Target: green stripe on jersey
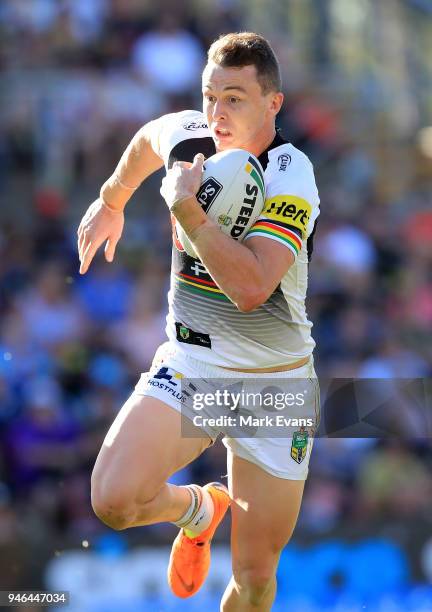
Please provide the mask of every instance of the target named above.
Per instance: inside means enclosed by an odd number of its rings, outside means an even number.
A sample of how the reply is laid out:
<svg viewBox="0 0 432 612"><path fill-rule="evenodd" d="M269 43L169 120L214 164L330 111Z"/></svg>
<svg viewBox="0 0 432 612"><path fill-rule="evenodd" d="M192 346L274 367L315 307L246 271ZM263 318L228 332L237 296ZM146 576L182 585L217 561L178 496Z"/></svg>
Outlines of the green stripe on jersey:
<svg viewBox="0 0 432 612"><path fill-rule="evenodd" d="M186 290L193 293L213 299L228 302L232 302L225 294L221 293L217 293L198 288L188 284L181 283L181 287Z"/></svg>
<svg viewBox="0 0 432 612"><path fill-rule="evenodd" d="M262 183L264 183L264 178L262 169L259 163L257 163L255 159L251 156L250 156L248 160L254 167L257 171L261 179Z"/></svg>
<svg viewBox="0 0 432 612"><path fill-rule="evenodd" d="M263 199L265 200L265 190L264 185L260 177L255 169L253 169L250 174L257 184L261 191Z"/></svg>
<svg viewBox="0 0 432 612"><path fill-rule="evenodd" d="M275 232L270 231L260 227L261 228L253 229L248 233L248 238L254 236L262 235L271 236L275 237L288 244L294 249L296 254L298 254L299 250L295 242L287 236L283 236Z"/></svg>

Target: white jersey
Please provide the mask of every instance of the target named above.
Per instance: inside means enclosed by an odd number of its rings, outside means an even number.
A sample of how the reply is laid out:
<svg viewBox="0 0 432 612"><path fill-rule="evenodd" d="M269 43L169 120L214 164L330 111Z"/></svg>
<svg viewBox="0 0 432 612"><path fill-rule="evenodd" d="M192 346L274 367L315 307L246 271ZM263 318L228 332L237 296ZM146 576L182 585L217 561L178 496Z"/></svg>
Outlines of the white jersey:
<svg viewBox="0 0 432 612"><path fill-rule="evenodd" d="M305 303L308 275L308 263L312 250L313 235L319 213L319 200L312 165L307 156L277 134L271 145L258 158L264 170L266 197L264 209L244 240L256 236L275 241L291 250L296 259L268 300L252 312L240 312L216 284L200 260L188 256L179 242L173 220L173 248L171 286L168 296L169 306L166 330L169 340L177 345L178 350L210 364L240 369L269 367L292 363L311 354L315 345L311 332L312 323L307 318ZM198 151L209 157L216 152L204 115L196 110L171 114L153 123L152 148L163 158L167 170L176 161L192 161Z"/></svg>

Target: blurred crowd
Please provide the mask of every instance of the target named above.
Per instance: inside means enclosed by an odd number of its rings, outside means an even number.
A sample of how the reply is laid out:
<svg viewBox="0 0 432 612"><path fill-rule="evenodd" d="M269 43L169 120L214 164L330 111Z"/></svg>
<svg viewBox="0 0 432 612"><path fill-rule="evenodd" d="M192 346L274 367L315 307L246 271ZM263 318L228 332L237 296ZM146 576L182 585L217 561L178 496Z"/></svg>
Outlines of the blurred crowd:
<svg viewBox="0 0 432 612"><path fill-rule="evenodd" d="M2 73L0 156L0 418L0 547L9 548L8 569L12 572L17 540L42 549L50 534L73 542L105 530L89 509L89 475L106 430L142 372L148 369L156 347L163 341L171 246L168 214L159 194L160 175L150 178L127 206L125 231L114 263L108 265L100 254L84 277L79 277L75 234L81 216L113 169L128 141L144 122L163 113L201 107L199 77L208 45L221 33L251 28L268 35L281 61L286 99L278 124L287 138L309 155L315 167L321 199L321 212L310 270L308 309L316 342L315 363L321 377L422 378L432 374L432 142L431 50L432 16L427 3L393 0L385 3L338 1L277 3L271 17L258 0L245 4L240 0L175 2L138 0L4 0L0 5L0 65ZM427 518L432 493L430 431L414 440L317 439L298 532L321 534L357 518L379 520ZM177 478L201 482L226 474L224 449L217 445ZM138 533L142 541L164 541L167 531L156 527Z"/></svg>

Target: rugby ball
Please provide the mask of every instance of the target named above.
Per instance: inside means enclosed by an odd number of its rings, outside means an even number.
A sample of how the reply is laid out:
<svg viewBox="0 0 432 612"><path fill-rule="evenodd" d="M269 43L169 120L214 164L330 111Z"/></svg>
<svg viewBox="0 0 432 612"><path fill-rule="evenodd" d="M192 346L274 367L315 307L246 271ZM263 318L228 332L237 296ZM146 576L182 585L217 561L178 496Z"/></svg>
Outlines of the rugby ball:
<svg viewBox="0 0 432 612"><path fill-rule="evenodd" d="M242 241L261 213L265 203L265 193L264 172L260 163L254 155L242 149L233 149L217 153L204 162L202 181L196 196L204 211L219 227L222 232L236 240ZM180 224L176 221L176 229L178 240L177 248L182 247L187 254L193 257L197 257L192 245Z"/></svg>

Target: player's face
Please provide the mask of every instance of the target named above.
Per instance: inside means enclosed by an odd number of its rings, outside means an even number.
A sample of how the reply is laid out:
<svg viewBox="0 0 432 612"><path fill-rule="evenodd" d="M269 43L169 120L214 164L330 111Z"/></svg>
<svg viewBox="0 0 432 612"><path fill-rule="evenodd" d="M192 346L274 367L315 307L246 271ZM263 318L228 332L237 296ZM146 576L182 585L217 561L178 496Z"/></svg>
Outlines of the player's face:
<svg viewBox="0 0 432 612"><path fill-rule="evenodd" d="M203 73L203 111L206 116L210 131L215 143L217 151L235 148L244 149L258 155L269 145L274 135L274 119L281 106L284 94L273 92L264 95L257 79L255 66L250 65L239 68L226 68L209 61Z"/></svg>

